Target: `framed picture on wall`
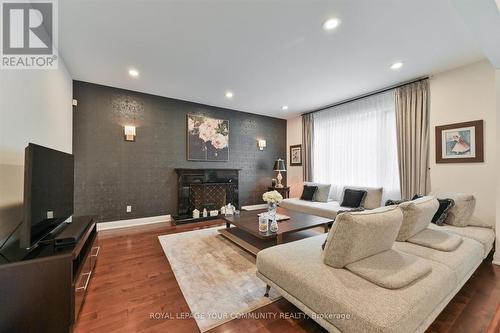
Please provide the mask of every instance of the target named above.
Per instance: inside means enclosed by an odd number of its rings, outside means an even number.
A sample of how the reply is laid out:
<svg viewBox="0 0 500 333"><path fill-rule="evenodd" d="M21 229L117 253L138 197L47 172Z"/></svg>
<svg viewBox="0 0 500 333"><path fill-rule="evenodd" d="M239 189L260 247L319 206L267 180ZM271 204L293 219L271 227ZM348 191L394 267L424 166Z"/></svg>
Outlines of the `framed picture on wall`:
<svg viewBox="0 0 500 333"><path fill-rule="evenodd" d="M218 119L197 115L187 115L187 159L191 161L229 161L229 121L227 120Z"/></svg>
<svg viewBox="0 0 500 333"><path fill-rule="evenodd" d="M290 148L290 165L293 166L301 166L302 164L302 145L300 144L298 145L291 145Z"/></svg>
<svg viewBox="0 0 500 333"><path fill-rule="evenodd" d="M483 120L478 120L476 121L464 122L440 126L436 126L435 130L436 146L436 163L459 163L484 162L483 131Z"/></svg>

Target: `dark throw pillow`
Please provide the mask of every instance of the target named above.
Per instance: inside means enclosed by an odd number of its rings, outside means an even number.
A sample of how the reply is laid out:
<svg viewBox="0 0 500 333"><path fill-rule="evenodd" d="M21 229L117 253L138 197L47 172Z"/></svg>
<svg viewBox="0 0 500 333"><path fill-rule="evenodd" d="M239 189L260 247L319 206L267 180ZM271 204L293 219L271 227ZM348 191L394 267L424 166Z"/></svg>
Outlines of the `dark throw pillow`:
<svg viewBox="0 0 500 333"><path fill-rule="evenodd" d="M341 204L342 207L358 208L362 206L366 197L367 193L367 191L363 190L345 189L344 194L343 200Z"/></svg>
<svg viewBox="0 0 500 333"><path fill-rule="evenodd" d="M408 200L394 200L390 199L385 202L385 206L399 205L400 204L407 201Z"/></svg>
<svg viewBox="0 0 500 333"><path fill-rule="evenodd" d="M437 211L432 220L432 223L434 223L437 225L442 226L447 217L449 211L455 204L454 200L452 199L438 199L439 203L439 207Z"/></svg>
<svg viewBox="0 0 500 333"><path fill-rule="evenodd" d="M304 185L302 194L300 198L302 200L312 201L315 193L317 189L317 186L312 186Z"/></svg>
<svg viewBox="0 0 500 333"><path fill-rule="evenodd" d="M404 202L410 201L411 200L394 200L390 199L386 201L385 206L399 205L400 204ZM423 197L422 195L416 194L412 197L411 201L418 199Z"/></svg>

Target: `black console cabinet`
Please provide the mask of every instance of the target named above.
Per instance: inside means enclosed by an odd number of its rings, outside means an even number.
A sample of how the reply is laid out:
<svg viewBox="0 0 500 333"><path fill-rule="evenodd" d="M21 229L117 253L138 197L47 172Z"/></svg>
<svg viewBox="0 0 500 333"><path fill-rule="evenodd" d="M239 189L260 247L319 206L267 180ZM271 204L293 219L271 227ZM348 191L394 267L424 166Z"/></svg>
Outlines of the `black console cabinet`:
<svg viewBox="0 0 500 333"><path fill-rule="evenodd" d="M90 279L92 275L99 251L97 240L96 218L92 216L73 217L73 222L62 228L56 235L52 235L20 261L0 265L0 332L71 332L80 311ZM67 241L73 231L78 238L76 243L60 246L55 245L62 234Z"/></svg>

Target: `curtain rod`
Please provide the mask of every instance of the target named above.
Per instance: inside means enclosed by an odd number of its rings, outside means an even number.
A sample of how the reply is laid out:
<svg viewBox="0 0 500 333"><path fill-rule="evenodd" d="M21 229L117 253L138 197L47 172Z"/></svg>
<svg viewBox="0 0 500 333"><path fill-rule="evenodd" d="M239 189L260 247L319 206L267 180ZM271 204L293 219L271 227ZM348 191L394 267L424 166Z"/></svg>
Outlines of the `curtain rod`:
<svg viewBox="0 0 500 333"><path fill-rule="evenodd" d="M403 82L374 91L350 98L325 106L315 110L307 112L301 114L301 116L321 111L334 107L348 103L365 98L391 90L407 85L413 83L425 80L430 78L430 76L421 77L407 81Z"/></svg>

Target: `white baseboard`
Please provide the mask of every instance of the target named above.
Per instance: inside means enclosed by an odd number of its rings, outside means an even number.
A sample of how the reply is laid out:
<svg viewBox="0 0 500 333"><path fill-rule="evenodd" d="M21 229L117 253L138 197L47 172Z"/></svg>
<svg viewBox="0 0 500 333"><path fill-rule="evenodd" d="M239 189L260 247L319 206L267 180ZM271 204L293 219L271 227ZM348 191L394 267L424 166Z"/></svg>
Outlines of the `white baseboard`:
<svg viewBox="0 0 500 333"><path fill-rule="evenodd" d="M107 230L120 228L124 228L143 225L158 223L169 221L171 221L171 215L163 215L159 216L140 218L123 220L97 223L97 231Z"/></svg>

